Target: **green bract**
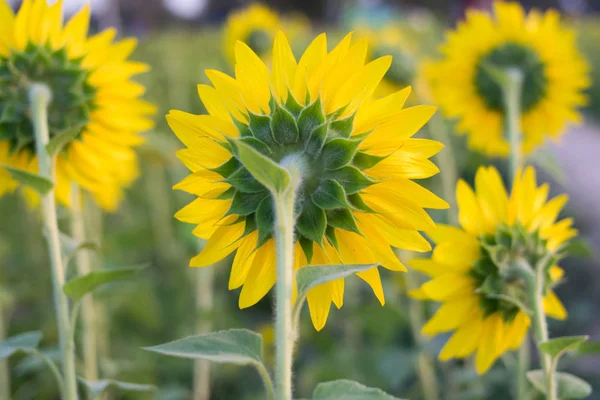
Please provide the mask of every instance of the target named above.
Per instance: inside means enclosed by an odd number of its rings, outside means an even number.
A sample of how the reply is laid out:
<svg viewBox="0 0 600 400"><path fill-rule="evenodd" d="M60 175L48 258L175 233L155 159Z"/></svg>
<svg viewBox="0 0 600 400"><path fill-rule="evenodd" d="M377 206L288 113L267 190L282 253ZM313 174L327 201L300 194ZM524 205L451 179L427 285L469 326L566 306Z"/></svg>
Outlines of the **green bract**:
<svg viewBox="0 0 600 400"><path fill-rule="evenodd" d="M521 98L521 109L525 112L534 107L545 96L548 84L548 80L545 74L545 65L534 50L524 45L515 43L508 43L493 50L481 58L477 67L475 77L475 85L479 94L490 108L499 111L505 111L505 105L503 93L501 86L486 67L490 67L503 69L508 68L515 68L522 72L524 77Z"/></svg>
<svg viewBox="0 0 600 400"><path fill-rule="evenodd" d="M0 140L9 140L12 153L27 148L34 150L34 139L33 128L30 118L30 110L28 96L29 87L33 83L43 83L49 87L53 97L48 108L48 118L50 137L54 137L76 126L81 127L88 122L90 113L94 107L94 97L97 90L89 82L89 71L81 67L81 59L69 60L65 49L54 51L48 46L42 47L29 44L24 52L12 51L8 58L0 58Z"/></svg>
<svg viewBox="0 0 600 400"><path fill-rule="evenodd" d="M314 242L321 244L326 236L335 247L334 228L358 232L352 210L371 211L361 199L359 191L377 182L364 174L363 170L372 167L384 158L371 156L358 149L365 136L351 136L354 116L339 119L340 111L325 116L320 99L304 107L299 105L290 94L285 106L272 101L270 115L260 115L249 113L248 124L237 122L240 138L235 141L220 143L234 155L228 161L213 170L222 176L232 187L222 195L222 199L231 199L232 203L227 215L237 215L246 222L246 234L258 229L259 237L257 248L273 236L274 210L270 192L242 164L237 144L243 143L278 164L283 164L292 158L300 162L302 179L296 195L296 235L310 259Z"/></svg>
<svg viewBox="0 0 600 400"><path fill-rule="evenodd" d="M480 304L486 316L497 312L501 313L506 321L511 321L516 315L520 308L525 308L528 303L527 285L517 267L520 259L526 261L529 265L543 268L546 275L545 281L547 289L556 284L550 276L550 269L559 260L559 255L547 251L546 240L540 238L538 232L529 232L518 224L512 227L502 226L497 229L495 235L487 234L481 237L480 244L480 252L482 256L473 266L471 270L471 276L477 281L477 289L480 299Z"/></svg>

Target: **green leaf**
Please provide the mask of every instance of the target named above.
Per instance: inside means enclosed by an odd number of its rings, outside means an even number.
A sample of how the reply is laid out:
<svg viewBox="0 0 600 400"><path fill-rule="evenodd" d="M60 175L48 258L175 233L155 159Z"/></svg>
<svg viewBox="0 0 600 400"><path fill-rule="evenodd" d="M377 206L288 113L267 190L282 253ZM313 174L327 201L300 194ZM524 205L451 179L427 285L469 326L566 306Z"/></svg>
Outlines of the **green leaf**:
<svg viewBox="0 0 600 400"><path fill-rule="evenodd" d="M42 338L42 333L38 331L30 331L14 336L8 338L2 342L0 342L0 360L5 359L18 352L27 352L37 348Z"/></svg>
<svg viewBox="0 0 600 400"><path fill-rule="evenodd" d="M321 284L329 282L337 279L344 278L353 274L366 271L377 266L377 264L342 264L338 265L311 265L300 268L296 273L296 277L298 294L296 305L301 306L305 296L309 290Z"/></svg>
<svg viewBox="0 0 600 400"><path fill-rule="evenodd" d="M366 176L359 170L352 166L345 166L329 173L328 177L337 181L343 186L347 194L350 195L356 193L376 182Z"/></svg>
<svg viewBox="0 0 600 400"><path fill-rule="evenodd" d="M330 210L326 213L327 217L327 224L336 228L361 234L359 229L356 224L353 214L350 210L346 209L338 209L334 210Z"/></svg>
<svg viewBox="0 0 600 400"><path fill-rule="evenodd" d="M32 188L40 194L43 195L49 192L53 188L54 184L50 180L38 175L21 169L15 168L0 164L0 168L3 168L7 170L13 178L23 184Z"/></svg>
<svg viewBox="0 0 600 400"><path fill-rule="evenodd" d="M146 384L138 384L106 379L105 380L91 381L78 377L78 381L84 385L92 399L96 399L106 392L111 389L117 390L123 392L152 392L157 389L155 386Z"/></svg>
<svg viewBox="0 0 600 400"><path fill-rule="evenodd" d="M250 146L242 142L234 141L240 161L245 166L255 179L259 181L262 185L274 193L281 193L289 186L290 180L290 176L287 170L283 168L267 157L261 154Z"/></svg>
<svg viewBox="0 0 600 400"><path fill-rule="evenodd" d="M401 400L386 393L380 389L367 387L357 382L346 380L337 380L318 384L313 393L312 400Z"/></svg>
<svg viewBox="0 0 600 400"><path fill-rule="evenodd" d="M72 258L78 251L83 250L92 250L97 251L99 248L98 244L92 241L84 241L78 242L68 235L61 232L60 235L60 242L65 261L65 264L68 264Z"/></svg>
<svg viewBox="0 0 600 400"><path fill-rule="evenodd" d="M278 143L284 145L296 143L298 141L299 133L299 129L294 116L288 111L278 105L271 117L270 125L274 140Z"/></svg>
<svg viewBox="0 0 600 400"><path fill-rule="evenodd" d="M166 355L183 358L200 359L208 360L213 362L234 364L241 365L249 365L263 364L262 353L262 336L250 330L242 329L231 329L200 335L192 336L156 346L143 348L146 350Z"/></svg>
<svg viewBox="0 0 600 400"><path fill-rule="evenodd" d="M327 225L326 212L311 202L306 203L296 223L296 227L301 234L311 240L317 243L322 243Z"/></svg>
<svg viewBox="0 0 600 400"><path fill-rule="evenodd" d="M587 397L592 393L592 389L591 385L582 379L571 374L558 372L555 376L557 383L558 398L563 399L581 399ZM527 372L527 377L534 387L544 394L546 394L545 372L541 370L534 370Z"/></svg>
<svg viewBox="0 0 600 400"><path fill-rule="evenodd" d="M65 294L75 301L78 301L87 294L104 285L116 282L130 279L134 276L141 270L145 268L145 266L139 266L133 267L107 269L93 271L83 276L79 276L68 282L62 287Z"/></svg>
<svg viewBox="0 0 600 400"><path fill-rule="evenodd" d="M549 355L554 359L560 358L565 352L570 351L576 350L580 344L586 341L590 337L586 336L573 336L569 337L561 337L552 339L539 343L538 348L543 352Z"/></svg>
<svg viewBox="0 0 600 400"><path fill-rule="evenodd" d="M304 109L300 114L298 118L298 124L299 134L302 141L306 142L317 128L324 126L325 118L320 100L318 97L317 100Z"/></svg>
<svg viewBox="0 0 600 400"><path fill-rule="evenodd" d="M351 206L348 202L344 188L336 181L331 179L324 179L311 196L313 203L322 209L327 210L339 208L351 208Z"/></svg>
<svg viewBox="0 0 600 400"><path fill-rule="evenodd" d="M582 238L575 238L570 240L562 250L562 251L570 256L586 258L594 258L595 254L593 247L586 240Z"/></svg>
<svg viewBox="0 0 600 400"><path fill-rule="evenodd" d="M71 129L67 129L67 130L55 136L50 140L46 146L46 150L49 155L53 156L59 152L70 142L77 138L82 131L84 125L80 125Z"/></svg>
<svg viewBox="0 0 600 400"><path fill-rule="evenodd" d="M588 341L583 343L582 343L577 347L576 351L578 355L593 355L595 356L600 355L600 341Z"/></svg>
<svg viewBox="0 0 600 400"><path fill-rule="evenodd" d="M361 142L360 140L356 140L341 138L334 138L325 144L322 150L322 157L324 161L326 169L332 170L337 169L350 163L354 157L358 147Z"/></svg>

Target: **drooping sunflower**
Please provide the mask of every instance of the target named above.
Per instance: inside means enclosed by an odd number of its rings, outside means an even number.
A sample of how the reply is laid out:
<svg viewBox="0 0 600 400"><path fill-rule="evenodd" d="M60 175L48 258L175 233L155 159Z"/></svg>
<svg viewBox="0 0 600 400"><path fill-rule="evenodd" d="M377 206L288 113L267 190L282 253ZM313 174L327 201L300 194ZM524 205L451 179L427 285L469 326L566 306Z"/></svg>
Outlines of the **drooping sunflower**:
<svg viewBox="0 0 600 400"><path fill-rule="evenodd" d="M382 97L394 93L401 89L411 86L414 82L417 65L416 66L415 51L411 44L404 36L399 26L392 24L388 24L378 29L374 29L367 26L359 26L356 31L357 37L364 38L368 41L370 52L367 58L374 59L386 55L391 55L393 59L392 64L386 75L378 87L376 95Z"/></svg>
<svg viewBox="0 0 600 400"><path fill-rule="evenodd" d="M295 38L300 37L310 31L310 24L308 20L300 15L293 15L289 18L282 17L270 8L260 3L253 3L245 8L233 12L229 15L225 25L224 38L223 44L225 53L229 61L233 64L235 63L235 48L237 40L245 43L258 55L262 58L269 56L271 51L275 34L282 29L293 43Z"/></svg>
<svg viewBox="0 0 600 400"><path fill-rule="evenodd" d="M238 161L229 142L237 138L277 162L290 155L300 156L308 167L298 192L296 207L297 219L295 254L295 266L348 263L376 263L396 272L405 270L392 251L390 246L425 252L431 247L417 231L430 229L435 225L423 208L447 208L447 203L411 180L430 177L439 171L428 159L442 149L441 143L430 140L411 138L428 120L436 109L425 105L402 109L410 88L377 100L372 96L392 61L388 55L366 64L367 43L363 40L351 45L351 33L329 53L325 34L318 36L308 47L300 59L296 60L283 33L279 32L274 41L271 71L247 45L241 42L236 43L235 78L214 70L205 71L213 86L199 84L198 91L209 115L195 115L173 110L167 116L168 124L187 148L178 152L178 156L193 173L174 187L199 197L175 215L179 220L197 225L194 234L208 240L204 250L190 261L193 267L209 266L237 250L230 275L229 289L242 287L238 304L242 308L252 306L269 292L276 280L276 259L273 232L274 211L269 193ZM307 296L314 327L319 330L324 326L332 302L338 307L342 307L344 282L340 280L313 289ZM378 268L357 274L370 285L380 302L385 303Z"/></svg>
<svg viewBox="0 0 600 400"><path fill-rule="evenodd" d="M510 268L520 257L533 266L540 264L540 260L548 260L542 267L547 275L544 302L545 313L554 318L566 319L566 310L552 289L565 273L556 263L563 244L577 234L571 218L556 220L568 198L564 194L548 200L549 185L537 186L534 168L529 167L517 176L512 192L509 197L497 169L480 167L475 178L475 193L463 180L457 184L457 199L461 228L438 224L434 230L428 233L436 245L431 259L412 260L410 266L429 275L432 279L410 293L417 298L444 302L441 307L423 328L423 333L429 335L455 331L439 355L441 360L466 357L476 351L476 369L483 374L504 351L517 349L526 335L531 319L517 304L528 304L525 284Z"/></svg>
<svg viewBox="0 0 600 400"><path fill-rule="evenodd" d="M126 60L136 46L135 38L113 42L116 33L113 28L87 38L90 15L89 5L85 7L63 26L62 0L48 6L45 0L24 0L16 16L5 0L0 0L0 164L36 172L38 163L35 155L33 127L29 116L28 89L31 83L42 83L48 86L52 93L48 116L50 138L74 130L79 131L74 140L63 149L56 159L56 197L62 204L69 205L71 181L90 192L96 201L107 210L116 210L124 188L130 185L138 175L136 155L133 148L143 140L138 134L153 125L148 116L154 112L154 107L138 98L144 93L144 87L131 81L131 77L147 70L147 65ZM4 177L4 169L0 174L0 194L16 188L15 180ZM23 188L28 199L35 201L35 195Z"/></svg>
<svg viewBox="0 0 600 400"><path fill-rule="evenodd" d="M560 25L560 14L555 11L541 12L535 9L526 15L522 7L517 3L497 1L494 5L494 16L475 10L468 11L464 22L460 23L455 31L448 34L446 43L442 46L443 59L428 65L428 73L435 98L447 116L458 120L457 128L460 133L468 135L468 144L474 149L493 156L508 156L509 145L504 135L504 125L505 107L502 90L486 66L501 68L518 68L524 76L520 107L522 111L521 125L523 134L523 150L529 153L542 143L545 137L557 138L564 132L566 124L579 122L581 117L576 108L585 104L586 99L582 91L589 85L588 66L576 47L574 32Z"/></svg>

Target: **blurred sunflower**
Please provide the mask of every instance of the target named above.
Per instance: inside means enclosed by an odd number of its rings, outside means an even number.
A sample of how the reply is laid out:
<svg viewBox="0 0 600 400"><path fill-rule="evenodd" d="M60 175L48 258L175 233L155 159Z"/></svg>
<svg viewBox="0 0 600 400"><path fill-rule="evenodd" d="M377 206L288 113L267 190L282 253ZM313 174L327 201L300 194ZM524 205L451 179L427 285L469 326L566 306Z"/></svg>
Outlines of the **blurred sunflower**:
<svg viewBox="0 0 600 400"><path fill-rule="evenodd" d="M494 4L494 16L475 10L468 11L464 22L459 24L457 30L449 34L445 45L441 48L444 58L428 65L428 75L431 81L433 93L437 101L448 116L459 120L457 127L460 132L469 135L469 144L472 148L494 156L508 156L509 144L503 135L505 108L503 92L487 67L519 69L524 77L521 97L523 148L525 152L531 152L542 143L545 137L557 138L564 130L567 123L580 121L581 117L576 108L585 104L586 99L582 91L589 86L588 66L576 48L574 32L561 26L558 11L549 11L545 13L535 10L526 15L519 3L506 3L499 1Z"/></svg>
<svg viewBox="0 0 600 400"><path fill-rule="evenodd" d="M391 55L393 60L389 70L377 89L376 96L382 97L388 95L413 84L416 76L416 67L415 51L408 40L407 41L401 31L399 26L388 24L381 28L377 29L373 29L367 26L359 26L356 31L356 36L360 38L365 38L368 42L370 51L367 59L375 59L384 55Z"/></svg>
<svg viewBox="0 0 600 400"><path fill-rule="evenodd" d="M223 47L225 54L231 63L235 65L235 48L237 40L245 43L258 55L263 59L269 56L272 48L274 37L278 30L283 30L286 34L292 43L299 37L307 34L310 30L310 23L305 17L300 14L295 14L288 18L284 18L279 15L268 7L259 3L252 3L247 7L233 12L229 15L225 26Z"/></svg>
<svg viewBox="0 0 600 400"><path fill-rule="evenodd" d="M509 268L523 258L532 266L547 260L544 265L547 281L544 309L549 316L559 319L566 319L566 311L552 289L564 275L563 270L555 264L563 244L577 234L570 219L556 220L567 199L565 194L547 201L549 185L537 186L534 168L529 167L517 176L511 195L508 196L499 174L493 167L480 167L475 177L475 192L463 181L459 181L457 188L460 228L438 224L435 230L427 233L436 244L432 259L419 259L411 261L410 266L429 275L432 279L410 294L416 298L442 301L443 305L423 328L423 333L430 335L455 330L440 354L440 359L463 358L476 351L476 369L483 374L504 351L517 349L526 335L531 318L515 304L527 304L526 286Z"/></svg>
<svg viewBox="0 0 600 400"><path fill-rule="evenodd" d="M214 86L198 85L198 92L210 115L195 115L173 110L167 116L168 123L179 138L188 148L178 152L179 158L193 173L174 187L199 197L175 215L179 220L197 225L194 234L208 240L204 250L191 260L191 267L209 266L237 250L230 275L229 289L242 287L239 302L241 308L252 306L267 294L276 281L276 259L273 232L274 213L270 194L237 159L230 141L241 140L278 162L290 155L303 158L308 168L298 191L295 266L348 263L376 263L396 272L405 270L389 246L427 252L431 247L418 231L431 229L435 225L423 208L447 208L447 203L411 180L430 177L440 171L428 159L442 149L442 144L431 140L411 138L428 120L436 109L430 105L401 108L410 92L409 88L374 101L373 94L390 65L392 57L386 56L365 64L368 44L363 40L351 45L351 34L346 37L329 53L325 34L317 36L297 62L283 33L279 32L274 41L271 71L245 43L236 42L235 78L214 70L205 72ZM313 289L307 296L314 327L319 331L324 326L332 302L338 307L342 307L344 282L340 280ZM380 302L385 303L378 268L357 274L370 285Z"/></svg>
<svg viewBox="0 0 600 400"><path fill-rule="evenodd" d="M130 80L132 76L148 70L146 65L126 60L136 46L136 39L127 39L114 43L115 30L110 29L87 39L90 11L87 5L63 27L62 0L49 7L44 0L25 0L16 16L5 0L0 0L0 163L33 172L37 172L37 159L35 155L33 127L29 115L28 89L31 83L44 83L51 89L52 97L48 112L50 138L75 130L80 133L59 154L56 161L56 197L62 204L69 205L71 182L75 182L90 193L105 210L115 210L122 196L122 190L131 184L138 174L136 155L132 148L142 142L139 132L149 129L153 125L148 116L154 113L154 107L138 98L144 93L144 88ZM5 177L3 169L0 173L0 195L16 187L15 182ZM33 203L38 199L31 190L24 188L25 197Z"/></svg>

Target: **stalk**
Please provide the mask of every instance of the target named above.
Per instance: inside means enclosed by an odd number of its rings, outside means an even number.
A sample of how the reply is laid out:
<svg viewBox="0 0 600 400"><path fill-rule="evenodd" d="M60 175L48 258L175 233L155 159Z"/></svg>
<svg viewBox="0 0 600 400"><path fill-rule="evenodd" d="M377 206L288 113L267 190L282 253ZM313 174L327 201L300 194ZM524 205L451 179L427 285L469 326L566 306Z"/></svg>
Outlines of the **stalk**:
<svg viewBox="0 0 600 400"><path fill-rule="evenodd" d="M11 387L10 372L7 359L5 359L0 361L0 399L11 399ZM0 342L5 340L8 332L9 308L6 303L2 297L2 289L0 286Z"/></svg>
<svg viewBox="0 0 600 400"><path fill-rule="evenodd" d="M417 372L423 395L424 400L439 400L439 388L433 359L430 354L421 351L417 359ZM419 348L424 348L426 341L421 332L424 323L423 319L424 311L421 302L408 297L409 311L409 316L413 339ZM419 287L419 278L412 269L409 268L404 277L407 290L413 289ZM407 258L403 256L404 252L396 248L395 253L401 260Z"/></svg>
<svg viewBox="0 0 600 400"><path fill-rule="evenodd" d="M514 182L517 174L523 163L522 148L521 117L521 101L524 77L521 71L513 69L509 69L504 72L504 81L502 85L505 105L506 115L505 123L506 135L510 144L510 169L512 182Z"/></svg>
<svg viewBox="0 0 600 400"><path fill-rule="evenodd" d="M520 347L518 351L518 355L517 366L515 369L516 373L515 377L517 386L516 389L516 400L528 400L528 386L527 379L526 375L529 369L530 365L530 347L529 337L527 336L524 340Z"/></svg>
<svg viewBox="0 0 600 400"><path fill-rule="evenodd" d="M92 296L86 296L81 301L81 312L80 316L82 323L82 327L81 342L83 354L84 368L84 377L89 380L96 381L98 378L98 360L96 330L97 332L95 306ZM71 191L71 233L76 245L87 241L87 236L85 226L85 213L83 193L77 184L73 183ZM89 273L93 270L91 255L89 250L82 249L75 252L75 259L78 277Z"/></svg>
<svg viewBox="0 0 600 400"><path fill-rule="evenodd" d="M65 268L62 257L57 219L57 215L54 188L41 197L41 213L43 221L45 237L48 245L49 259L51 268L54 299L61 353L65 391L63 396L67 400L78 400L76 381L74 342L70 336L69 315L69 309L68 300L62 289L65 282ZM51 97L51 92L48 87L42 84L33 84L28 91L35 137L36 151L39 164L39 175L54 182L54 161L45 150L49 140L49 134L47 114L47 110Z"/></svg>
<svg viewBox="0 0 600 400"><path fill-rule="evenodd" d="M214 265L212 267L197 269L193 271L196 275L196 304L197 334L209 333L212 329L212 322L208 315L213 311L213 294L214 272ZM209 400L211 392L211 384L210 380L211 376L210 366L210 362L205 360L196 360L194 364L194 400Z"/></svg>
<svg viewBox="0 0 600 400"><path fill-rule="evenodd" d="M274 194L275 212L275 232L277 259L276 304L275 326L276 334L276 362L275 366L276 400L292 400L292 365L293 349L296 338L296 333L293 327L293 312L292 303L294 251L294 231L295 227L294 210L295 195L298 178L292 174L292 181L287 190L279 194Z"/></svg>

